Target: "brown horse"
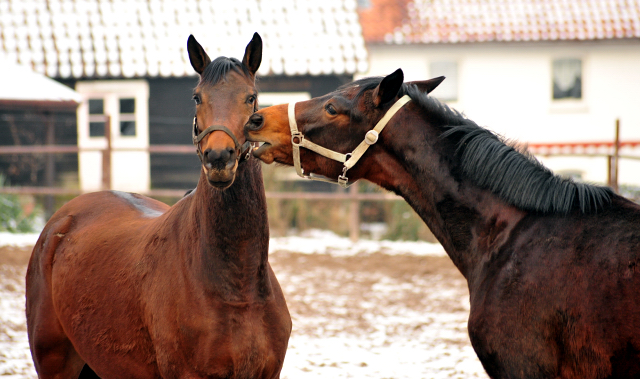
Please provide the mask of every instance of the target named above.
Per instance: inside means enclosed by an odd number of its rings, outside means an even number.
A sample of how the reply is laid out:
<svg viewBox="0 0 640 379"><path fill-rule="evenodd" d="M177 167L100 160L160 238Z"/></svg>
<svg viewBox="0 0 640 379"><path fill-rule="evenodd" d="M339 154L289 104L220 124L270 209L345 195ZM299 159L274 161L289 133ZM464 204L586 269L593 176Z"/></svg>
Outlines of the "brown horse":
<svg viewBox="0 0 640 379"><path fill-rule="evenodd" d="M253 154L264 161L293 165L297 148L302 170L348 183L363 178L401 195L425 221L468 282L471 308L468 329L472 344L487 373L493 378L640 378L640 252L640 207L606 188L583 184L558 177L531 157L518 151L492 133L427 95L443 78L403 84L403 71L399 70L384 78L368 78L346 85L327 95L295 104L288 118L287 104L266 108L252 115L244 131L249 140L266 142ZM304 148L303 140L337 151L331 159ZM383 130L378 123L385 114L392 117ZM397 113L385 113L401 100Z"/></svg>
<svg viewBox="0 0 640 379"><path fill-rule="evenodd" d="M242 127L257 106L255 74L261 62L262 40L255 33L241 62L233 58L220 57L212 62L192 35L188 41L189 58L200 79L194 93L196 116L194 135L202 161L202 172L196 189L171 207L140 195L110 191L82 195L65 204L47 223L33 251L27 274L27 324L32 355L39 378L76 378L80 377L131 378L279 378L291 330L291 319L281 290L268 261L269 238L266 203L259 160L249 156L238 140L243 140Z"/></svg>

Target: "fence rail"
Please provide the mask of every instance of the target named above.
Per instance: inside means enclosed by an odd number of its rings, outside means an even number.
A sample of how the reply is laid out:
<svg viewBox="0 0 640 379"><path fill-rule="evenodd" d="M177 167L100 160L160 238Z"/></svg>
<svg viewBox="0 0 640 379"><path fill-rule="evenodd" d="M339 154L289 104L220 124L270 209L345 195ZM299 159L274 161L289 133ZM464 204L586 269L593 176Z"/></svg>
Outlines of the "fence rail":
<svg viewBox="0 0 640 379"><path fill-rule="evenodd" d="M640 156L622 155L618 152L622 148L640 148L640 141L619 141L619 119L616 123L616 134L615 141L609 142L542 143L526 145L529 151L535 154L547 156L605 157L609 160L608 184L617 191L618 185L618 165L619 159L631 159L640 160ZM179 154L193 154L195 150L192 145L154 145L144 148L118 148L112 146L110 138L107 138L107 148L81 148L75 145L58 145L0 146L0 155L25 154L68 154L92 151L101 151L103 155L103 189L110 189L110 159L112 151L146 151L150 153ZM349 201L349 227L351 240L359 239L359 229L360 221L359 217L360 201L395 201L404 199L394 194L388 193L359 193L357 183L350 187L349 192L280 192L266 191L266 199L299 200L320 200ZM54 187L50 185L39 187L28 186L14 187L0 187L0 193L54 196L75 196L84 193L79 189ZM185 189L151 189L140 193L152 197L168 197L177 198L184 197ZM605 152L593 152L594 149L599 150L608 150ZM110 136L109 131L105 129L105 135ZM110 122L106 122L106 126L110 126Z"/></svg>
<svg viewBox="0 0 640 379"><path fill-rule="evenodd" d="M265 193L267 199L294 200L316 200L349 201L349 214L348 218L350 238L355 241L359 239L360 229L360 201L396 201L404 199L394 194L388 193L358 193L358 184L353 184L348 192L279 192L269 191ZM150 153L193 154L195 150L192 145L153 145L146 148L116 148L109 146L105 148L82 148L72 145L31 145L27 146L0 146L0 155L25 154L66 154L93 151L103 151L103 171L109 171L110 161L108 157L112 151L146 151ZM64 188L49 186L12 186L10 187L0 187L0 193L27 195L62 196L76 196L86 192L80 189L72 188ZM182 198L186 193L185 189L151 189L139 193L152 197ZM102 182L104 189L109 189L110 178L107 172ZM51 214L54 209L48 209L47 213ZM49 201L50 208L54 202Z"/></svg>

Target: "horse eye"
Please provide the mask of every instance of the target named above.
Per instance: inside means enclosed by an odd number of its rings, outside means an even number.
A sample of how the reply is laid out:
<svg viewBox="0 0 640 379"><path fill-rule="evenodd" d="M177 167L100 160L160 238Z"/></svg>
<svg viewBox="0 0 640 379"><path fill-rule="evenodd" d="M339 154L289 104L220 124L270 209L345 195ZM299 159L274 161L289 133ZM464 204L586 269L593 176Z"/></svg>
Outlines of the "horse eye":
<svg viewBox="0 0 640 379"><path fill-rule="evenodd" d="M195 100L196 105L200 105L201 104L201 100L199 96L198 95L194 95L193 98L194 102Z"/></svg>
<svg viewBox="0 0 640 379"><path fill-rule="evenodd" d="M256 96L255 95L251 95L248 99L247 102L250 104L254 104L256 100Z"/></svg>
<svg viewBox="0 0 640 379"><path fill-rule="evenodd" d="M333 116L337 115L337 111L336 110L332 104L328 104L326 107L326 112Z"/></svg>

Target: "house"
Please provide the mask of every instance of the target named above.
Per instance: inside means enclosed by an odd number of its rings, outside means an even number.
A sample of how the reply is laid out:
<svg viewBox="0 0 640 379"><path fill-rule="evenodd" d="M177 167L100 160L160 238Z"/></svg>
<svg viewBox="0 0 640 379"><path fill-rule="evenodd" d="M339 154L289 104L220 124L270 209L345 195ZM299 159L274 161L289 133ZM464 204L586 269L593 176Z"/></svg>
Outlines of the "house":
<svg viewBox="0 0 640 379"><path fill-rule="evenodd" d="M370 61L369 70L359 76L387 75L399 67L403 69L406 80L419 80L442 75L448 77L432 94L479 124L508 138L529 144L544 164L558 173L591 182L607 183L608 161L603 155L612 154L616 120L620 120L621 155L640 157L640 114L636 111L640 103L640 0L361 0L359 12ZM621 184L640 186L640 159L620 159L619 180ZM588 157L575 155L590 154L596 156ZM562 155L545 156L549 153Z"/></svg>
<svg viewBox="0 0 640 379"><path fill-rule="evenodd" d="M298 1L237 0L233 1L197 0L2 0L0 4L0 51L11 61L25 65L76 90L82 97L77 113L77 121L68 127L67 133L73 135L80 148L75 169L79 170L79 177L61 175L57 181L79 182L83 192L102 188L101 150L107 146L105 120L111 120L111 188L144 193L151 188L191 188L197 183L200 167L196 154L148 153L149 145L178 144L191 145L191 125L194 111L191 96L198 79L189 62L186 49L188 35L193 34L212 58L222 55L241 58L254 32L259 32L264 42L262 65L258 73L259 102L262 106L303 99L326 93L353 79L354 73L368 70L368 61L357 13L356 0ZM72 174L73 164L60 169ZM42 172L38 172L37 184L42 184Z"/></svg>

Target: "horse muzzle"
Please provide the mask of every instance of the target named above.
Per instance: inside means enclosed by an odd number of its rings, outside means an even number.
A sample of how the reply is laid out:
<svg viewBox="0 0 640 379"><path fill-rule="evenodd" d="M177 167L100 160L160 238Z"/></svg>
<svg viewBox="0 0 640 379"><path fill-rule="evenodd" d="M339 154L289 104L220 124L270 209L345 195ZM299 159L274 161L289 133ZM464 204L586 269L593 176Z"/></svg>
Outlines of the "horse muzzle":
<svg viewBox="0 0 640 379"><path fill-rule="evenodd" d="M206 149L203 154L202 164L206 174L209 184L217 188L224 189L228 187L233 183L238 165L237 150L230 148L217 150L211 149Z"/></svg>

